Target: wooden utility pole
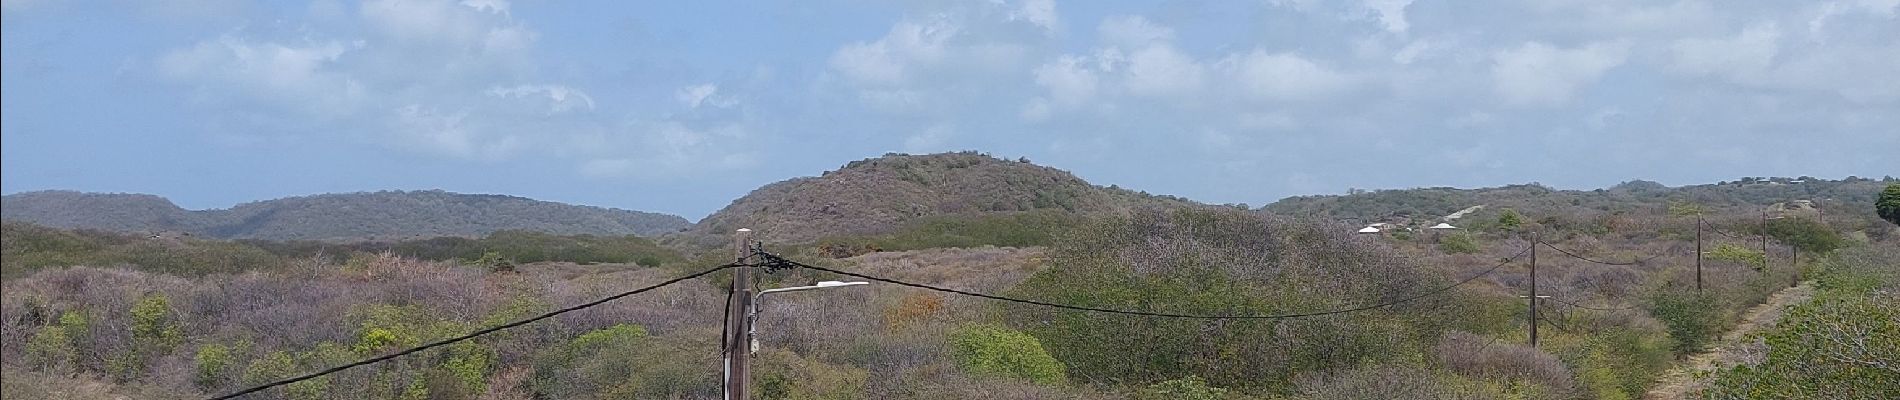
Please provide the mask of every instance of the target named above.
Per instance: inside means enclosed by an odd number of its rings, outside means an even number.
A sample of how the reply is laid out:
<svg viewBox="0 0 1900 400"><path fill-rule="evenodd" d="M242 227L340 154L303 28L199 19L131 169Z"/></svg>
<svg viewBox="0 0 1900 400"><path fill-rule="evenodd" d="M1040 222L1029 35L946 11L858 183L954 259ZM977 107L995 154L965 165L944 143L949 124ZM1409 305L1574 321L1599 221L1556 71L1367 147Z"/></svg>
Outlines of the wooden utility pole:
<svg viewBox="0 0 1900 400"><path fill-rule="evenodd" d="M1538 343L1537 272L1537 248L1539 241L1537 232L1533 231L1531 235L1530 252L1530 267L1529 272L1530 276L1529 311L1529 343L1532 348L1536 348Z"/></svg>
<svg viewBox="0 0 1900 400"><path fill-rule="evenodd" d="M1703 258L1703 222L1702 217L1698 211L1696 223L1696 243L1695 256L1696 278L1696 289L1700 295L1703 288L1703 274L1702 270Z"/></svg>
<svg viewBox="0 0 1900 400"><path fill-rule="evenodd" d="M1765 206L1761 209L1759 226L1760 232L1760 248L1764 259L1762 271L1765 275L1768 271L1770 266L1768 254L1768 233L1766 225L1767 221L1767 210Z"/></svg>
<svg viewBox="0 0 1900 400"><path fill-rule="evenodd" d="M728 304L725 338L724 392L726 400L748 400L750 341L747 334L751 320L746 315L753 301L752 266L740 266L733 269L731 288L731 295L737 300ZM734 235L733 248L736 262L746 263L752 255L751 238L752 233L751 229L738 229Z"/></svg>

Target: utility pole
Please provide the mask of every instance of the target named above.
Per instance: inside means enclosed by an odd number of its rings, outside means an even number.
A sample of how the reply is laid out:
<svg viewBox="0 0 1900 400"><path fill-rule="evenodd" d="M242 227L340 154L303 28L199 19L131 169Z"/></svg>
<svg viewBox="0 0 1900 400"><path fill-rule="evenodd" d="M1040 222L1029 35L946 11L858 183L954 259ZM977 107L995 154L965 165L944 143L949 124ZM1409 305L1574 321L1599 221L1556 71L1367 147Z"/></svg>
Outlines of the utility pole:
<svg viewBox="0 0 1900 400"><path fill-rule="evenodd" d="M1698 211L1696 223L1696 246L1695 255L1696 277L1696 289L1700 295L1703 289L1703 275L1702 271L1703 257L1703 218Z"/></svg>
<svg viewBox="0 0 1900 400"><path fill-rule="evenodd" d="M1532 348L1536 348L1538 343L1537 272L1537 246L1539 243L1538 232L1534 231L1531 233L1530 254L1530 268L1529 272L1530 276L1529 311L1529 343Z"/></svg>
<svg viewBox="0 0 1900 400"><path fill-rule="evenodd" d="M1766 225L1767 221L1767 208L1763 207L1760 213L1760 221L1759 225L1760 233L1760 247L1764 259L1762 271L1765 275L1770 267L1768 255L1768 233Z"/></svg>
<svg viewBox="0 0 1900 400"><path fill-rule="evenodd" d="M747 314L753 303L752 266L738 266L733 269L731 288L731 294L737 300L728 305L725 337L724 382L724 400L748 400L750 342L747 333L751 331L750 326L751 319ZM733 249L737 262L744 263L752 256L751 237L752 233L751 229L739 229L734 233Z"/></svg>

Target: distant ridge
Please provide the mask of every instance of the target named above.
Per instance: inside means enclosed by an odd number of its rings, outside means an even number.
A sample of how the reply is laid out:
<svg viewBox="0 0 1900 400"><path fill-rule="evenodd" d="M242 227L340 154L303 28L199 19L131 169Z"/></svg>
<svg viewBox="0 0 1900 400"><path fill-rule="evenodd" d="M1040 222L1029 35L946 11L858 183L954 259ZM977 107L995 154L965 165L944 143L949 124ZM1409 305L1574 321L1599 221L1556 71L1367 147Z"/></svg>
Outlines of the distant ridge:
<svg viewBox="0 0 1900 400"><path fill-rule="evenodd" d="M1261 212L1292 216L1308 216L1376 221L1397 216L1437 218L1474 205L1487 205L1487 211L1506 208L1543 215L1585 210L1612 212L1629 211L1639 208L1661 209L1676 203L1690 203L1718 209L1741 209L1754 210L1796 200L1814 201L1849 214L1871 216L1874 202L1886 181L1855 177L1833 180L1803 176L1798 178L1772 177L1751 177L1736 181L1672 187L1649 181L1633 180L1607 188L1591 190L1559 190L1536 184L1524 184L1487 188L1465 189L1445 187L1381 190L1341 195L1291 196L1262 207Z"/></svg>
<svg viewBox="0 0 1900 400"><path fill-rule="evenodd" d="M852 162L816 177L801 177L766 185L740 198L699 222L692 232L695 236L722 235L741 227L759 230L758 237L769 242L794 243L808 242L829 236L875 234L893 230L912 220L930 216L1002 214L1035 210L1058 209L1081 214L1125 213L1138 207L1196 207L1204 205L1180 198L1159 196L1113 187L1098 187L1063 170L1030 163L1027 159L1007 160L967 151L924 155L894 154Z"/></svg>
<svg viewBox="0 0 1900 400"><path fill-rule="evenodd" d="M419 191L387 191L313 195L244 203L231 208L196 211L182 209L163 197L144 194L115 194L68 191L41 191L12 194L0 199L0 219L64 228L81 228L128 232L180 232L220 239L299 240L366 240L445 236L478 236L501 230L526 230L558 234L635 235L647 236L683 230L693 225L680 216L533 200L514 196L455 193L437 190Z"/></svg>

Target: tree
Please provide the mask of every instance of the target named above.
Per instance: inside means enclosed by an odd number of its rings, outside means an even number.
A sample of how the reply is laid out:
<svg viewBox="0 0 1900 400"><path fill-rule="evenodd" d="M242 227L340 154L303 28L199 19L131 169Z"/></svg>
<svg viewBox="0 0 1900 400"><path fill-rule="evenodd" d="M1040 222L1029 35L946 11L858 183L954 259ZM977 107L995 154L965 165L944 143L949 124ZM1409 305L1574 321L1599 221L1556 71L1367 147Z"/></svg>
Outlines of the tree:
<svg viewBox="0 0 1900 400"><path fill-rule="evenodd" d="M1512 231L1516 230L1521 227L1522 221L1521 215L1514 210L1506 208L1502 211L1498 217L1497 224L1500 229Z"/></svg>
<svg viewBox="0 0 1900 400"><path fill-rule="evenodd" d="M1876 211L1881 218L1895 224L1900 224L1900 183L1894 183L1888 185L1882 192L1876 205Z"/></svg>

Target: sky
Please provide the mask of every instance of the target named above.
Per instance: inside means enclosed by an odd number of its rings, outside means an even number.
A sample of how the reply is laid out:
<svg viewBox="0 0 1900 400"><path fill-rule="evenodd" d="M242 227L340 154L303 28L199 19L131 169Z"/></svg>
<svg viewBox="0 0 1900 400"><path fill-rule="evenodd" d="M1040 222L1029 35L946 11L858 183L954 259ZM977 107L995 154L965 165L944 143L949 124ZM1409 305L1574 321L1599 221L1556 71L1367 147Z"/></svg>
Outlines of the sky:
<svg viewBox="0 0 1900 400"><path fill-rule="evenodd" d="M1755 176L1875 177L1900 173L1900 0L1786 1L1472 0L1058 1L1054 0L691 2L440 0L345 2L0 0L0 192L58 189L158 194L194 210L295 195L397 189L509 194L546 200L702 217L763 184L838 168L847 162L886 154L975 150L1068 170L1092 182L1217 203L1262 205L1289 195L1344 194L1349 188L1476 187L1535 182L1560 188L1599 188L1638 178L1679 186Z"/></svg>

